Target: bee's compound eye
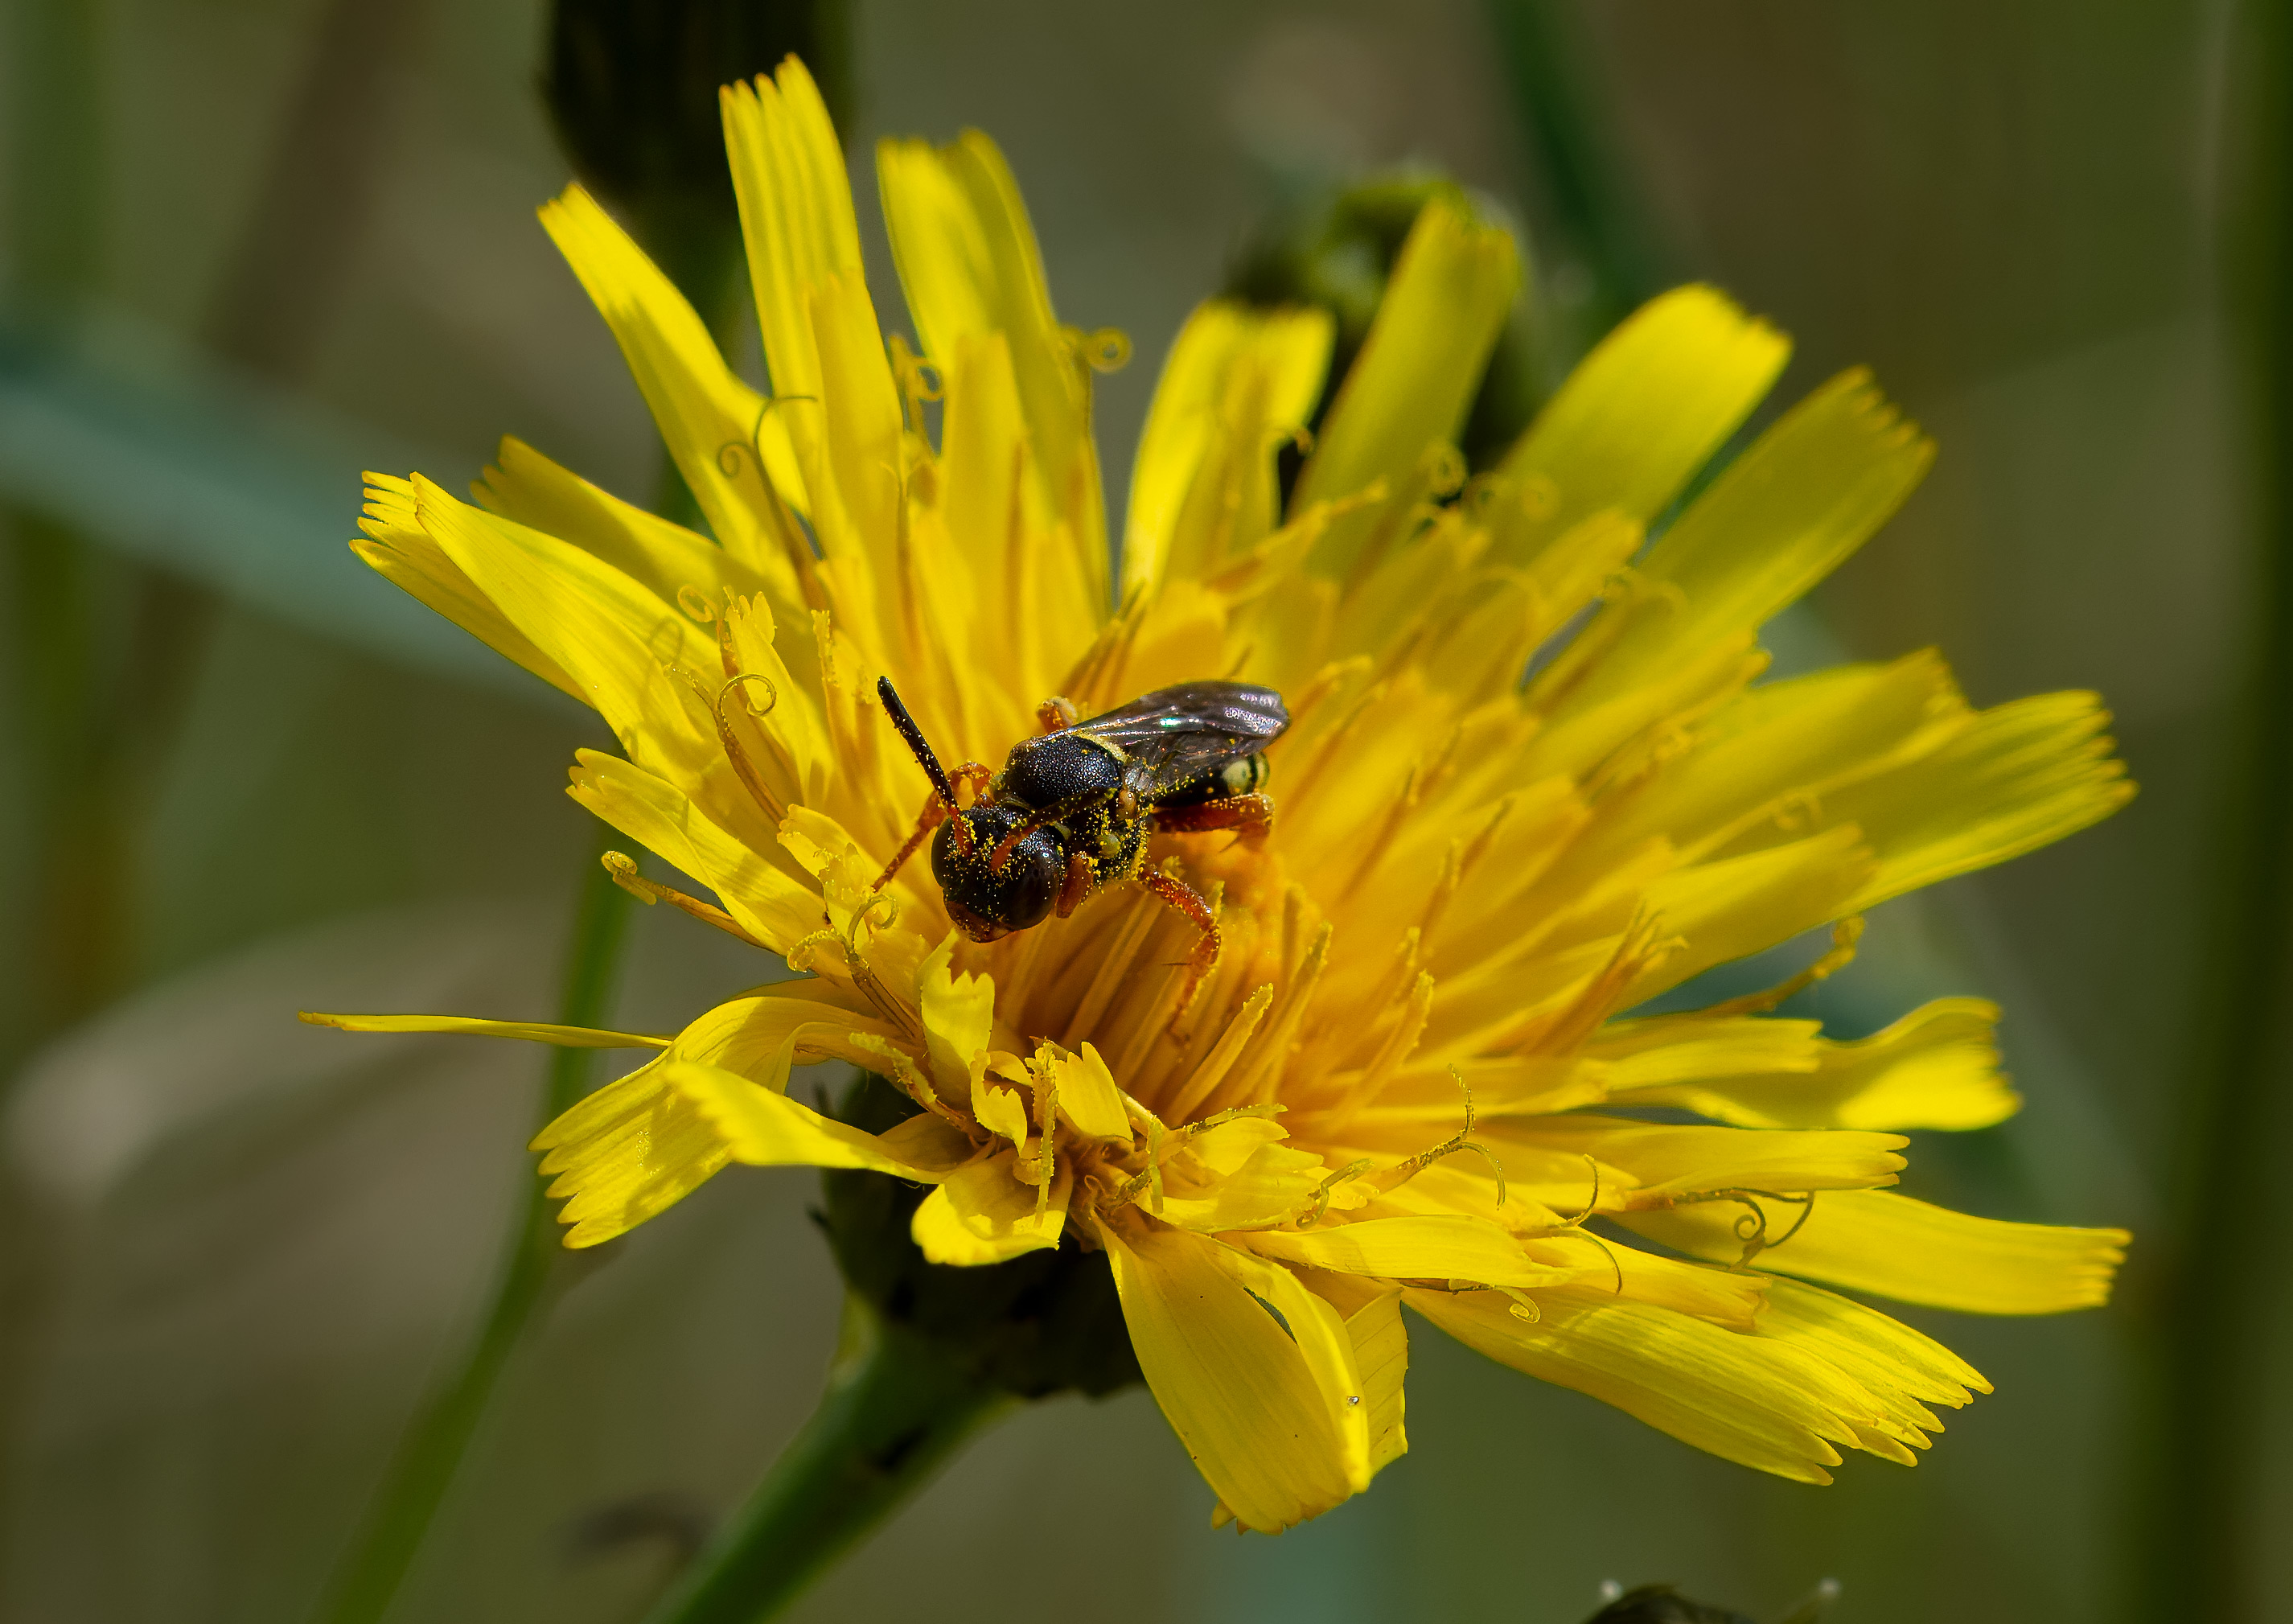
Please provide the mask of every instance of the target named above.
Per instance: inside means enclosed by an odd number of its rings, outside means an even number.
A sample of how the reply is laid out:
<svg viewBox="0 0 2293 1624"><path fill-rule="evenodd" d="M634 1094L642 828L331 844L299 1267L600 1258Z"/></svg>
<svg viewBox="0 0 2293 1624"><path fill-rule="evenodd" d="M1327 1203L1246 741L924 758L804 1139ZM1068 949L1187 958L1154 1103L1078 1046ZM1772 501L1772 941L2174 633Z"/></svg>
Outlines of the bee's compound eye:
<svg viewBox="0 0 2293 1624"><path fill-rule="evenodd" d="M1001 874L992 877L997 888L998 921L1011 930L1025 930L1041 922L1052 911L1065 871L1056 842L1046 835L1035 834L1024 839Z"/></svg>
<svg viewBox="0 0 2293 1624"><path fill-rule="evenodd" d="M967 808L940 827L931 845L931 866L952 919L975 940L984 941L1037 924L1050 913L1065 874L1065 863L1057 840L1046 831L1037 830L1020 840L1000 871L990 867L990 855L1016 823L1016 816L1003 808ZM960 820L968 843L955 832Z"/></svg>

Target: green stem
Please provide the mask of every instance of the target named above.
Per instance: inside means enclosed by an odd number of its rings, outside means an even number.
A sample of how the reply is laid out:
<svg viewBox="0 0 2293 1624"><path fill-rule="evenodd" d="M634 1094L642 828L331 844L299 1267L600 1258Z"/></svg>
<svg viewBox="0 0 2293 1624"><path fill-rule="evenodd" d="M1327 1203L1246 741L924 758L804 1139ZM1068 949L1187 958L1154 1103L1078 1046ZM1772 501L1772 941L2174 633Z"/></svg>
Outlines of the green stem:
<svg viewBox="0 0 2293 1624"><path fill-rule="evenodd" d="M746 1500L645 1620L647 1624L756 1624L774 1615L928 1478L968 1437L1017 1400L956 1367L934 1345L879 1317L854 1296L846 1302L846 1338L818 1408Z"/></svg>
<svg viewBox="0 0 2293 1624"><path fill-rule="evenodd" d="M522 1189L507 1243L507 1255L483 1323L458 1368L433 1388L408 1428L355 1543L338 1568L320 1617L332 1624L372 1624L386 1613L450 1485L502 1372L560 1275L565 1256L543 1181L521 1165ZM618 977L629 900L592 854L580 892L557 1019L564 1025L596 1026L604 1022ZM553 1053L538 1122L551 1121L585 1093L596 1052L563 1048Z"/></svg>
<svg viewBox="0 0 2293 1624"><path fill-rule="evenodd" d="M1600 115L1599 81L1576 20L1552 0L1487 0L1487 9L1527 132L1552 223L1592 277L1594 293L1581 318L1586 342L1598 337L1661 287L1665 274L1651 230L1614 147L1611 121Z"/></svg>

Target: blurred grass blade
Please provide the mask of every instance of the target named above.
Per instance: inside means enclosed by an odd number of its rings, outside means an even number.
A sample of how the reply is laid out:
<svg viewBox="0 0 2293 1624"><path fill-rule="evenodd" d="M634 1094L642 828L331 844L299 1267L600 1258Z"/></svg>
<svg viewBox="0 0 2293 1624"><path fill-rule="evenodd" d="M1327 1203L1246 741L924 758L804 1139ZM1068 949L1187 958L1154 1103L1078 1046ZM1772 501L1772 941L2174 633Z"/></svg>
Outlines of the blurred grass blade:
<svg viewBox="0 0 2293 1624"><path fill-rule="evenodd" d="M564 1259L546 1183L521 1165L524 1195L517 1205L513 1242L479 1333L458 1369L431 1390L408 1428L352 1547L336 1571L330 1596L319 1616L328 1624L374 1624L386 1614L447 1494L506 1365L522 1343ZM559 1025L598 1027L611 1012L629 917L629 899L602 864L592 861L579 893L559 1011ZM595 1051L563 1047L553 1053L537 1126L555 1119L585 1093L595 1063Z"/></svg>
<svg viewBox="0 0 2293 1624"><path fill-rule="evenodd" d="M1626 172L1578 17L1566 13L1558 0L1487 0L1487 11L1527 136L1537 180L1551 217L1540 223L1540 240L1555 235L1547 256L1575 257L1593 284L1575 316L1585 347L1668 280L1640 194Z"/></svg>
<svg viewBox="0 0 2293 1624"><path fill-rule="evenodd" d="M0 319L0 501L62 524L137 561L190 579L306 630L422 670L548 704L548 690L374 574L348 550L363 469L441 465L378 433L329 418L306 401L182 359L168 364L165 341L117 321L80 321L67 328Z"/></svg>
<svg viewBox="0 0 2293 1624"><path fill-rule="evenodd" d="M2224 782L2215 786L2216 831L2199 939L2207 944L2173 1173L2169 1255L2150 1315L2148 1434L2131 1528L2142 1570L2129 1617L2224 1619L2271 1617L2265 1592L2273 1537L2261 1468L2270 1434L2260 1421L2271 1388L2281 1384L2260 1286L2282 1276L2283 1205L2276 1176L2287 1122L2282 1013L2289 972L2286 917L2293 906L2293 20L2281 4L2242 6L2233 34L2239 79L2229 100L2234 139L2225 245L2227 345L2242 364L2252 502L2242 570L2241 671Z"/></svg>

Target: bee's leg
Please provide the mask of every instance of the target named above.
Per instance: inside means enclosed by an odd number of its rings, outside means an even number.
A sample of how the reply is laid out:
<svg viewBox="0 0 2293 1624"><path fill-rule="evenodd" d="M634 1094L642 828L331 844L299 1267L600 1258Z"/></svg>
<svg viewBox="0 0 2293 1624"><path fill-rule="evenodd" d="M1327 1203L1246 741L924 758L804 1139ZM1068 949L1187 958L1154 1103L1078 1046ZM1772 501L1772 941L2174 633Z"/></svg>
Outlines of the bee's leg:
<svg viewBox="0 0 2293 1624"><path fill-rule="evenodd" d="M935 788L928 793L913 831L871 888L871 892L881 891L896 875L899 871L949 813L946 804Z"/></svg>
<svg viewBox="0 0 2293 1624"><path fill-rule="evenodd" d="M1064 696L1055 695L1046 699L1037 708L1036 713L1041 735L1053 734L1073 727L1078 719L1078 711L1074 703Z"/></svg>
<svg viewBox="0 0 2293 1624"><path fill-rule="evenodd" d="M871 887L871 891L880 891L886 887L938 824L957 809L948 805L935 789L930 792L912 832ZM966 783L971 784L975 804L984 795L993 775L991 768L975 760L959 764L950 775L951 784L960 791ZM956 837L968 849L968 828L959 820Z"/></svg>
<svg viewBox="0 0 2293 1624"><path fill-rule="evenodd" d="M1056 905L1056 916L1064 919L1070 917L1090 892L1094 877L1094 870L1090 859L1078 849L1069 854L1065 871Z"/></svg>
<svg viewBox="0 0 2293 1624"><path fill-rule="evenodd" d="M1137 882L1156 898L1185 915L1201 933L1187 965L1187 975L1171 1021L1173 1035L1178 1035L1178 1025L1191 1005L1202 980L1217 959L1222 943L1217 920L1206 901L1182 881L1151 867L1136 876Z"/></svg>
<svg viewBox="0 0 2293 1624"><path fill-rule="evenodd" d="M1153 828L1159 832L1198 832L1232 829L1246 840L1262 840L1273 825L1274 804L1269 796L1253 793L1174 807L1157 808L1153 814Z"/></svg>

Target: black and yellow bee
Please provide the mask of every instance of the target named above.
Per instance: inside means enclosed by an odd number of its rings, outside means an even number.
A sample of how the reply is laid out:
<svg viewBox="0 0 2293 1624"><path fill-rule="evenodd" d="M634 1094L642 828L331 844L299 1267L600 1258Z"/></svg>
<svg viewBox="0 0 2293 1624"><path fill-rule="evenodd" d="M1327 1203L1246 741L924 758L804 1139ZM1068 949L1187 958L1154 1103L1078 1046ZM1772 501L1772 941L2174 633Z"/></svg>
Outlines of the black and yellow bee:
<svg viewBox="0 0 2293 1624"><path fill-rule="evenodd" d="M1216 920L1205 900L1182 881L1145 864L1149 832L1232 830L1257 839L1271 827L1274 805L1261 792L1268 775L1263 751L1289 725L1282 695L1269 688L1223 680L1195 681L1157 690L1101 715L1078 721L1065 699L1047 700L1037 713L1043 732L1014 746L1000 774L973 761L947 773L887 678L879 679L879 693L886 711L933 784L914 832L876 883L880 889L934 831L930 863L952 920L975 941L986 942L1074 912L1089 895L1120 881L1132 881L1186 916L1201 931L1177 1008L1183 1012L1219 946ZM969 807L957 804L956 785L969 782L977 799Z"/></svg>

